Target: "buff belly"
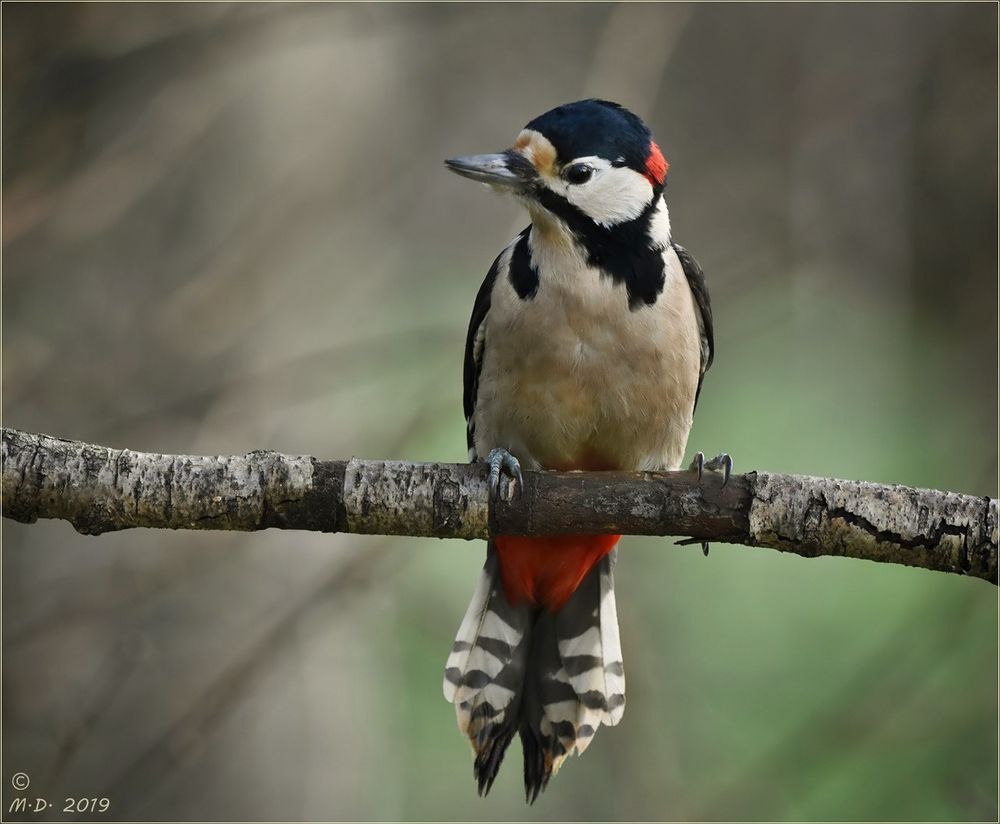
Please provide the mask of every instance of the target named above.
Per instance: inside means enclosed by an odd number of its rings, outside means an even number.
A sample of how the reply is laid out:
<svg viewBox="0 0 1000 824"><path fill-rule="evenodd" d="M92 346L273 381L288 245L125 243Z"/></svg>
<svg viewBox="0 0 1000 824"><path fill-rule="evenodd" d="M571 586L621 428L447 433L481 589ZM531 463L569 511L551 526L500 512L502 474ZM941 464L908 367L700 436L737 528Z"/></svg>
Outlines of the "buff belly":
<svg viewBox="0 0 1000 824"><path fill-rule="evenodd" d="M510 285L498 280L485 333L485 348L475 415L475 445L479 456L498 446L509 449L527 469L611 469L634 470L677 468L681 465L691 424L700 363L699 329L690 290L672 250L667 250L675 265L668 265L665 289L656 304L630 310L623 286L586 267L563 279L541 284L535 298L521 301Z"/></svg>

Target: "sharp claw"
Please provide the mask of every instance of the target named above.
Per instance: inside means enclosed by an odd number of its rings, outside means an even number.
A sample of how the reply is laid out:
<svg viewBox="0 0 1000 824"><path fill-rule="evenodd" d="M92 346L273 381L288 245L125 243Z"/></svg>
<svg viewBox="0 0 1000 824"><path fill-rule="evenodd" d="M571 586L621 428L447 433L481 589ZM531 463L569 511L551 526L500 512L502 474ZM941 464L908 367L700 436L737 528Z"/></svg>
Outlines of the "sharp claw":
<svg viewBox="0 0 1000 824"><path fill-rule="evenodd" d="M733 461L731 457L728 453L722 453L704 463L704 468L713 471L721 470L723 475L722 486L727 484L733 469Z"/></svg>
<svg viewBox="0 0 1000 824"><path fill-rule="evenodd" d="M705 462L704 453L699 451L694 457L689 467L689 471L697 470L698 479L700 483L703 475L703 470L705 466Z"/></svg>
<svg viewBox="0 0 1000 824"><path fill-rule="evenodd" d="M700 545L704 555L708 557L709 551L709 543L703 539L697 538L688 538L675 541L676 546Z"/></svg>

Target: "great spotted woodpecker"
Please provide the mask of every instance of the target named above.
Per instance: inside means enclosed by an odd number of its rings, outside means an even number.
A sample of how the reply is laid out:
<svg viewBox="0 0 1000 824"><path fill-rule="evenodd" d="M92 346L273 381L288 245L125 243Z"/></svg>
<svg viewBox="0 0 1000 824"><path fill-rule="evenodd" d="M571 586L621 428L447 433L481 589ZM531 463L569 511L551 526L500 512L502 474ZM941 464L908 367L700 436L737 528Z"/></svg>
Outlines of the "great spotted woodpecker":
<svg viewBox="0 0 1000 824"><path fill-rule="evenodd" d="M703 272L688 252L674 242L663 194L668 164L643 120L616 103L590 99L560 106L530 121L507 152L446 160L451 171L511 193L527 208L532 222L497 256L476 297L467 338L464 369L464 402L470 459L489 461L492 494L496 495L501 470L511 475L516 490L522 469L589 470L662 470L680 467L703 377L713 360L713 316ZM522 738L526 798L532 803L568 755L585 751L600 724L617 725L625 708L625 681L612 575L619 535L524 537L496 535L489 544L485 567L448 659L442 687L475 751L474 773L480 794L488 792L515 731ZM725 454L705 464L700 452L691 467L724 470L726 479L732 463Z"/></svg>

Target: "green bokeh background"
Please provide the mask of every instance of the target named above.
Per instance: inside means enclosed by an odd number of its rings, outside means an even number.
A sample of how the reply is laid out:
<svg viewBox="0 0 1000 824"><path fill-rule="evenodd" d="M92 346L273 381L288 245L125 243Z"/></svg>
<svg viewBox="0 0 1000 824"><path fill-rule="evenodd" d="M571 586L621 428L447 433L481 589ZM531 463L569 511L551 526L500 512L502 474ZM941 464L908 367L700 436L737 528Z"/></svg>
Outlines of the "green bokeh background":
<svg viewBox="0 0 1000 824"><path fill-rule="evenodd" d="M988 4L790 5L83 5L3 6L3 423L138 450L216 454L264 448L324 456L463 461L460 376L465 327L475 293L493 256L525 222L515 205L444 173L442 157L503 148L534 114L590 94L619 100L647 118L672 165L667 194L676 239L694 252L708 275L716 314L717 360L706 381L689 448L733 453L738 467L883 481L997 496L997 7ZM516 746L488 800L475 797L469 751L440 692L442 665L483 561L481 544L274 532L250 535L136 532L87 539L60 522L3 526L3 809L14 770L26 771L40 796L107 796L121 819L739 820L997 820L997 589L981 581L844 559L803 559L767 550L714 545L709 557L662 539L624 539L617 584L629 703L621 726L601 731L583 759L571 759L534 807L524 806Z"/></svg>

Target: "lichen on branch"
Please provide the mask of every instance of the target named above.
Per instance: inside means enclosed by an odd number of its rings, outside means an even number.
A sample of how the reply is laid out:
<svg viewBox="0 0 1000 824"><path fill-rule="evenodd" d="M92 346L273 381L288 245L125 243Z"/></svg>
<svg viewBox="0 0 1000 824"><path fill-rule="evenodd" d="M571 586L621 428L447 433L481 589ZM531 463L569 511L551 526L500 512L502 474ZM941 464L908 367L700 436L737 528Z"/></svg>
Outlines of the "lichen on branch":
<svg viewBox="0 0 1000 824"><path fill-rule="evenodd" d="M270 528L472 539L498 534L555 534L562 533L668 535L773 548L807 557L843 556L974 576L998 583L998 523L996 499L901 486L762 472L733 475L724 487L720 477L708 472L700 482L692 472L527 472L523 489L490 507L484 464L420 464L395 461L327 460L260 450L237 456L190 456L135 452L2 428L2 515L27 524L48 517L69 521L79 532L92 535L129 528L208 529L250 531Z"/></svg>

